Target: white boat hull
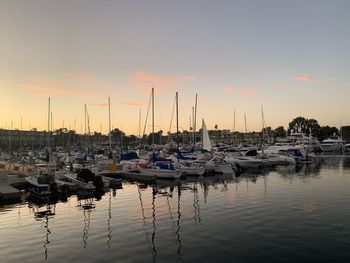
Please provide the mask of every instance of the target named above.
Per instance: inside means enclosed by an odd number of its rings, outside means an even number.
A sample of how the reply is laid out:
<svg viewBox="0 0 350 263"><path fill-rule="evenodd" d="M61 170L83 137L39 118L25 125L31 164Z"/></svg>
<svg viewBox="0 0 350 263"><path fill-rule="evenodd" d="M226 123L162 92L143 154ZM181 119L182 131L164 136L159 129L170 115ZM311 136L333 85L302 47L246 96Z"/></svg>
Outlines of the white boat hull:
<svg viewBox="0 0 350 263"><path fill-rule="evenodd" d="M88 190L94 190L95 188L95 187L91 181L89 182L84 182L78 179L76 174L64 174L65 179L73 183L77 184L77 185L79 189Z"/></svg>
<svg viewBox="0 0 350 263"><path fill-rule="evenodd" d="M174 170L162 169L144 168L140 168L139 170L141 174L148 175L153 175L157 177L155 178L173 179L177 179L181 177L182 175L182 171L180 170Z"/></svg>

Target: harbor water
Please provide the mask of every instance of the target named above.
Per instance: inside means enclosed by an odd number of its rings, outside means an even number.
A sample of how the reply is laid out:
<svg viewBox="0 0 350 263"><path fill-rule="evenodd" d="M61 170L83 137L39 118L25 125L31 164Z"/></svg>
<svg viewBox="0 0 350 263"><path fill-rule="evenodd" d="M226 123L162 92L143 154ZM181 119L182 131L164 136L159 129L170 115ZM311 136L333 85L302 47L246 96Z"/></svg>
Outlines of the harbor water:
<svg viewBox="0 0 350 263"><path fill-rule="evenodd" d="M315 163L298 166L281 167L260 173L256 172L246 173L236 176L230 174L201 177L190 177L176 181L159 180L152 185L124 181L122 189L112 189L97 195L82 193L64 198L39 199L29 195L17 203L0 203L0 262L211 262L350 262L350 156L321 156Z"/></svg>

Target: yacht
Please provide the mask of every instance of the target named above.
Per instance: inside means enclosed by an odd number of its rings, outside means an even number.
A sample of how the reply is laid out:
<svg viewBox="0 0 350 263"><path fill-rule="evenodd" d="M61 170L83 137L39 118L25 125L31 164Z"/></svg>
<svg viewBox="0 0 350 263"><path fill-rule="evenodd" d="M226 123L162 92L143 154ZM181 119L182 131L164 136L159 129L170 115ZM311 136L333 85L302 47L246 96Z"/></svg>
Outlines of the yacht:
<svg viewBox="0 0 350 263"><path fill-rule="evenodd" d="M322 150L325 152L345 152L346 149L345 144L345 143L342 138L338 137L330 137L330 138L323 140L321 143Z"/></svg>

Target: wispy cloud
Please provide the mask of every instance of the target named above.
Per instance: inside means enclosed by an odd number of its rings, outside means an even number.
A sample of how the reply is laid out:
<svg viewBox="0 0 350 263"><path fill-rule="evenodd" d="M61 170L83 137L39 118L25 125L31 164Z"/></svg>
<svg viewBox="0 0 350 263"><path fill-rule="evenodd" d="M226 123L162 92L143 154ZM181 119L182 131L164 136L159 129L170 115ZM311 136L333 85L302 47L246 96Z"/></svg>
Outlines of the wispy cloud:
<svg viewBox="0 0 350 263"><path fill-rule="evenodd" d="M240 92L245 95L248 96L252 96L256 94L256 88L252 87L245 87L241 89Z"/></svg>
<svg viewBox="0 0 350 263"><path fill-rule="evenodd" d="M66 72L64 75L69 78L75 80L86 82L96 82L96 80L92 75L91 73L72 72Z"/></svg>
<svg viewBox="0 0 350 263"><path fill-rule="evenodd" d="M56 85L61 83L61 81L59 80L48 78L41 78L36 81L44 84L47 85Z"/></svg>
<svg viewBox="0 0 350 263"><path fill-rule="evenodd" d="M279 83L275 86L277 86L277 88L284 89L288 88L289 84L287 81Z"/></svg>
<svg viewBox="0 0 350 263"><path fill-rule="evenodd" d="M96 106L101 107L108 107L109 103L108 105L108 102L104 103L88 103L88 105ZM111 105L113 105L112 102Z"/></svg>
<svg viewBox="0 0 350 263"><path fill-rule="evenodd" d="M136 106L139 107L143 107L148 105L147 102L136 102L128 101L130 102L125 102L123 103L124 105L136 107Z"/></svg>
<svg viewBox="0 0 350 263"><path fill-rule="evenodd" d="M130 78L129 79L132 85L144 93L149 93L152 87L154 87L156 92L159 94L169 93L175 91L179 86L180 82L185 81L192 81L196 79L194 76L188 75L163 76L143 71L139 71L130 74Z"/></svg>
<svg viewBox="0 0 350 263"><path fill-rule="evenodd" d="M38 96L80 96L84 94L85 93L83 90L75 88L71 88L53 87L48 87L48 86L25 84L27 85L22 85L23 88L31 92L31 95Z"/></svg>
<svg viewBox="0 0 350 263"><path fill-rule="evenodd" d="M297 76L293 79L297 80L302 81L311 81L312 80L312 76L308 75L299 75L301 76Z"/></svg>
<svg viewBox="0 0 350 263"><path fill-rule="evenodd" d="M230 94L232 94L234 92L234 88L229 86L224 89L225 93Z"/></svg>
<svg viewBox="0 0 350 263"><path fill-rule="evenodd" d="M249 86L245 87L237 88L231 86L227 86L226 88L225 86L224 92L228 94L234 94L234 93L243 95L248 96L252 96L256 94L256 88L254 87Z"/></svg>

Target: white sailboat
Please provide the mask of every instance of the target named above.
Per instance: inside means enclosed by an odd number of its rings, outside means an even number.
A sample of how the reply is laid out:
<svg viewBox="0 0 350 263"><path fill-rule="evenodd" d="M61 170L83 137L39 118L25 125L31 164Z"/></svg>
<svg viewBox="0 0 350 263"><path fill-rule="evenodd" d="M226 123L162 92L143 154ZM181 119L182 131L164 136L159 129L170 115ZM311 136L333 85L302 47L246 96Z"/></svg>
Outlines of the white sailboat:
<svg viewBox="0 0 350 263"><path fill-rule="evenodd" d="M208 132L207 127L205 123L204 119L202 119L202 149L207 151L211 151L212 149L212 147Z"/></svg>
<svg viewBox="0 0 350 263"><path fill-rule="evenodd" d="M208 172L220 173L225 174L234 172L232 168L231 164L227 163L224 159L218 156L214 156L209 160L205 162L205 170ZM207 127L205 122L203 118L202 121L202 149L207 151L210 152L212 151L212 147Z"/></svg>

